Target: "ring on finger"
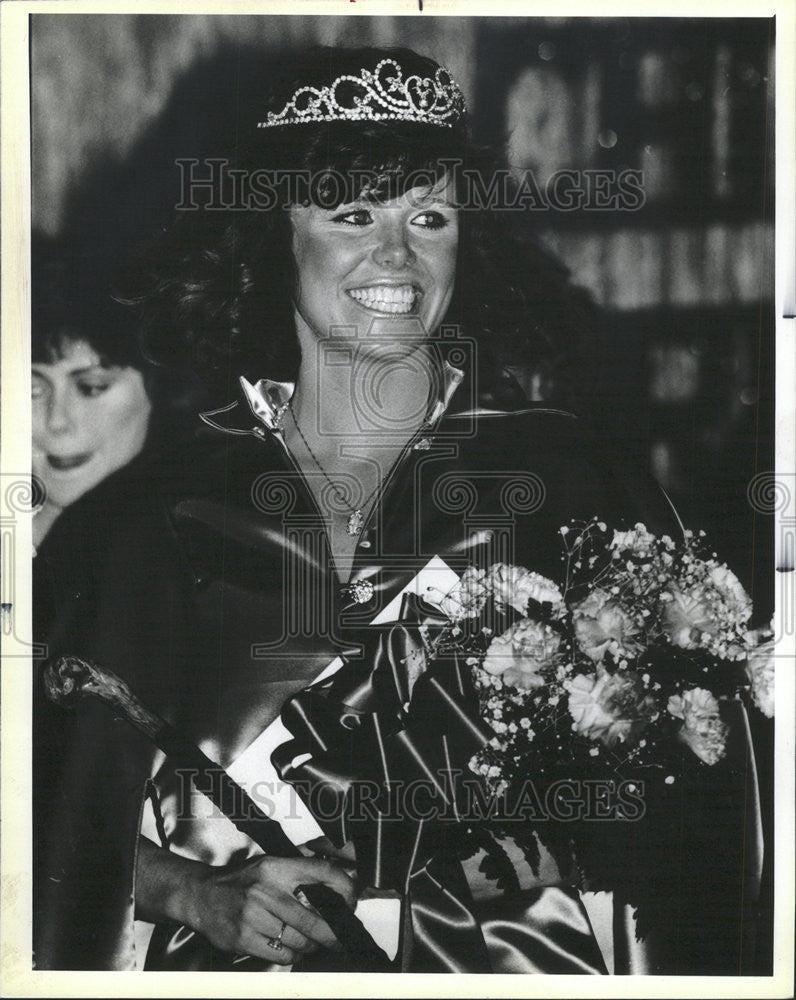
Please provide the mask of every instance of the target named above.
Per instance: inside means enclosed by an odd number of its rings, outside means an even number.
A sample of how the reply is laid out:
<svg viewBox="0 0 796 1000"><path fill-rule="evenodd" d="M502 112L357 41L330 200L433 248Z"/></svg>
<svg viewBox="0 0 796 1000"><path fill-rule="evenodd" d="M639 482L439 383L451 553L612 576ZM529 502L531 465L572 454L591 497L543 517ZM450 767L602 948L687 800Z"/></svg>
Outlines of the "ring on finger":
<svg viewBox="0 0 796 1000"><path fill-rule="evenodd" d="M283 950L282 938L286 929L287 923L283 920L277 936L267 939L268 946L276 950Z"/></svg>

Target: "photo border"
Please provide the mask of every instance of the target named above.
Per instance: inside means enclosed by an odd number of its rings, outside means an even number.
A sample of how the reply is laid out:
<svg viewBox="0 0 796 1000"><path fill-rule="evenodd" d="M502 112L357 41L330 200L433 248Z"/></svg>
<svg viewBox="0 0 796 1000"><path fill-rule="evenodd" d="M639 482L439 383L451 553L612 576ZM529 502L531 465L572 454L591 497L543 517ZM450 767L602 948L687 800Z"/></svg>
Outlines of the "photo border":
<svg viewBox="0 0 796 1000"><path fill-rule="evenodd" d="M3 612L1 754L0 902L3 928L0 950L0 992L6 997L199 996L378 996L429 995L443 989L448 996L793 997L794 839L794 634L784 635L778 655L776 740L774 976L607 976L491 975L488 980L474 975L348 974L289 974L193 973L84 972L54 972L30 970L31 884L30 750L31 734L29 650L18 636L31 635L31 516L19 515L9 500L10 487L29 486L30 450L30 238L31 228L29 15L34 14L294 14L366 16L418 16L418 3L377 0L301 0L300 4L206 0L159 2L108 2L5 0L0 9L2 124L2 188L0 207L2 222L2 448L0 452L3 540L3 602L12 603L10 632ZM422 0L423 16L565 16L776 17L776 249L775 270L776 360L776 476L794 477L794 389L796 317L796 221L794 112L796 35L793 2L752 3L727 0L718 15L715 2L670 0L664 13L646 0L623 4L599 2L534 3L501 0L500 4L462 0ZM777 569L776 616L781 621L787 607L796 606L793 559L796 511L776 512Z"/></svg>

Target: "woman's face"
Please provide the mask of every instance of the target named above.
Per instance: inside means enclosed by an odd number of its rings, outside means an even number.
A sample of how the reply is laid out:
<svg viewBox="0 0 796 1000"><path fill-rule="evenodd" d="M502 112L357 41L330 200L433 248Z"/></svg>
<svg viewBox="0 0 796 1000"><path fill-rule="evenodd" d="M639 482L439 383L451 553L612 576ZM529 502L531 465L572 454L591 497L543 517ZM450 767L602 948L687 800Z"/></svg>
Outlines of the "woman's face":
<svg viewBox="0 0 796 1000"><path fill-rule="evenodd" d="M389 334L391 324L396 333L409 317L415 330L419 319L424 335L433 334L445 316L453 291L458 243L458 212L454 200L453 181L446 178L434 188L413 188L400 197L380 202L362 200L329 210L314 205L292 207L293 249L298 275L298 287L295 302L300 339L303 325L316 340L328 337L332 327L356 328L357 336Z"/></svg>
<svg viewBox="0 0 796 1000"><path fill-rule="evenodd" d="M60 358L49 363L37 363L32 366L33 473L42 480L47 492L47 502L61 508L68 506L115 471L130 462L142 449L146 435L151 408L140 371L131 367L104 367L94 349L83 340L68 341Z"/></svg>

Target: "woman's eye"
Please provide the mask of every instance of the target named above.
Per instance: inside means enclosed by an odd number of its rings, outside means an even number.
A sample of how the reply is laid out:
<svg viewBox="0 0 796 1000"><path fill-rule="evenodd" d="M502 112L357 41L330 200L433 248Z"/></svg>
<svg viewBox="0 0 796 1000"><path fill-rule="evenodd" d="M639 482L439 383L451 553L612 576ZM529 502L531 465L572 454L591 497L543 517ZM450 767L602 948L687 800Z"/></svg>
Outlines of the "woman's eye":
<svg viewBox="0 0 796 1000"><path fill-rule="evenodd" d="M77 389L80 395L89 398L97 397L109 389L112 383L106 380L82 380L77 382Z"/></svg>
<svg viewBox="0 0 796 1000"><path fill-rule="evenodd" d="M440 229L444 228L449 224L447 219L441 212L431 210L422 213L413 219L412 223L427 229Z"/></svg>
<svg viewBox="0 0 796 1000"><path fill-rule="evenodd" d="M370 211L366 209L358 209L339 214L341 215L334 216L333 221L352 226L359 227L365 226L372 222L372 217Z"/></svg>

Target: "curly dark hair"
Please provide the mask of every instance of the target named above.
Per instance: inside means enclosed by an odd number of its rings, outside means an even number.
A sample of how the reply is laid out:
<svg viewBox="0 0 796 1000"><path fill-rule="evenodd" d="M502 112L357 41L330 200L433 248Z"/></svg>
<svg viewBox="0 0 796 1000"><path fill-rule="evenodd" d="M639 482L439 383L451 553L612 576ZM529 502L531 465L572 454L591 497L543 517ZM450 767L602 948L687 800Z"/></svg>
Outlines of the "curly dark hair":
<svg viewBox="0 0 796 1000"><path fill-rule="evenodd" d="M565 268L538 245L528 225L528 213L504 210L511 199L510 187L490 188L490 179L502 172L496 154L471 142L464 120L451 127L402 121L337 121L264 128L243 124L230 169L217 173L215 184L190 211L180 211L174 225L136 268L127 272L121 297L143 306L142 319L149 356L161 363L190 367L207 383L228 393L239 375L295 380L300 358L291 299L296 282L288 207L312 202L328 209L359 198L388 199L404 193L422 178L431 183L453 173L460 210L457 275L445 325L454 325L476 341L479 366L496 370L538 368L557 372L586 325L586 304L571 290ZM405 75L433 76L438 64L409 50L314 48L271 68L262 92L269 97L262 110L281 110L300 85L321 87L389 57L399 63Z"/></svg>
<svg viewBox="0 0 796 1000"><path fill-rule="evenodd" d="M188 373L153 364L145 351L136 314L114 298L112 269L95 253L76 250L73 239L56 239L34 231L31 252L31 364L53 364L67 356L71 347L79 343L87 345L96 352L100 366L134 368L141 373L147 395L153 406L146 446L157 450L191 438L197 406L205 405L209 397Z"/></svg>
<svg viewBox="0 0 796 1000"><path fill-rule="evenodd" d="M33 363L51 363L61 358L71 342L84 342L95 350L102 364L108 366L134 367L143 372L151 367L142 351L135 317L112 297L112 278L110 273L103 271L96 257L87 258L74 250L68 240L58 240L34 231L32 238L31 259L32 286L31 307L31 359Z"/></svg>

